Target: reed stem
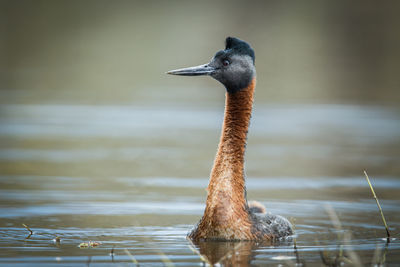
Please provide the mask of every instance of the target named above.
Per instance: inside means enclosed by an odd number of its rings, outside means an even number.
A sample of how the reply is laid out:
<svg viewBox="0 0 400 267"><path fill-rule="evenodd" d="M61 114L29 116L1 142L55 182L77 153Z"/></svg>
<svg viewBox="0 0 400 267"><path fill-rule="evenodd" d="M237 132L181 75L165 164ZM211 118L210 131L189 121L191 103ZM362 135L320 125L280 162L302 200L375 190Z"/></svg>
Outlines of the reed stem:
<svg viewBox="0 0 400 267"><path fill-rule="evenodd" d="M369 179L367 172L364 169L364 173L371 190L374 198L375 198L376 202L381 214L382 219L386 229L387 237L388 241L390 238L390 234L389 229L387 224L381 207L378 199L376 195L372 185Z"/></svg>

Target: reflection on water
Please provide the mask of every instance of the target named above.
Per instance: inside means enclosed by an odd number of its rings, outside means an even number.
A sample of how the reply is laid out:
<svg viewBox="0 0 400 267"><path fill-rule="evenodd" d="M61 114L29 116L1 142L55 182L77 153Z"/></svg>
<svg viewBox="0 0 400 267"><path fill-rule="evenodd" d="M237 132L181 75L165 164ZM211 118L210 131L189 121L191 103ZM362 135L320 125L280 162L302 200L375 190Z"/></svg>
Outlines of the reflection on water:
<svg viewBox="0 0 400 267"><path fill-rule="evenodd" d="M398 239L400 223L400 181L398 176L400 165L400 118L398 110L378 107L338 105L300 106L256 106L250 132L247 157L247 182L248 198L260 200L270 211L295 220L296 236L274 244L259 244L248 242L206 242L193 244L186 239L186 235L202 215L209 173L216 147L222 116L222 109L175 107L134 108L118 106L20 105L1 105L0 113L0 265L7 266L108 266L113 263L117 266L131 266L134 259L142 265L161 266L171 264L182 266L198 266L205 262L226 265L257 266L287 264L303 261L309 266L322 266L321 254L334 256L342 250L354 252L366 266L383 259L387 266L396 266L400 260L400 243ZM368 169L394 238L385 248L385 231L378 211L362 173L363 167ZM326 211L326 206L332 206L337 213L343 228L352 232L350 241L339 238L344 230L335 229ZM77 248L81 242L97 241L102 243L99 247L87 249ZM26 239L29 234L23 223L33 229L33 235ZM62 240L59 244L53 241L57 235ZM293 238L297 241L297 255L294 249ZM377 247L380 255L373 259Z"/></svg>
<svg viewBox="0 0 400 267"><path fill-rule="evenodd" d="M253 253L258 246L253 242L200 242L194 246L199 255L205 259L203 260L211 265L219 263L226 266L230 266L237 265L246 266L250 264L254 257Z"/></svg>

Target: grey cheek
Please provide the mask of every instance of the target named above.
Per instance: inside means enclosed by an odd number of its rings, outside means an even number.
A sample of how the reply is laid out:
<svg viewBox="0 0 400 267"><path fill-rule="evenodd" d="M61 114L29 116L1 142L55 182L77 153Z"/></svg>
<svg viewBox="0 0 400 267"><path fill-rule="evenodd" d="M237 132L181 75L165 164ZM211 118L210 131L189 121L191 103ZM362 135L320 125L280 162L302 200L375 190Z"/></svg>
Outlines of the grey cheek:
<svg viewBox="0 0 400 267"><path fill-rule="evenodd" d="M211 75L211 77L218 81L223 83L224 82L223 79L223 75L222 77L221 73L215 73Z"/></svg>

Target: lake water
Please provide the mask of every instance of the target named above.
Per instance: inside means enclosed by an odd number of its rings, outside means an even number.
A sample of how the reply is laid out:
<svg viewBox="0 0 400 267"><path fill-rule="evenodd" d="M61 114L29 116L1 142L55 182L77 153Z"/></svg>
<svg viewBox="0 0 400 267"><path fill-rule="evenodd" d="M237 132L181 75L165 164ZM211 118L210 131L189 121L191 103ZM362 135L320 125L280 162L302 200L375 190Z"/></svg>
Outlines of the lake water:
<svg viewBox="0 0 400 267"><path fill-rule="evenodd" d="M126 106L2 104L0 110L0 266L181 266L203 266L206 262L229 266L295 266L297 261L309 266L323 266L323 261L333 263L338 255L345 255L344 266L379 266L398 266L400 262L400 121L399 109L375 106L333 105L289 105L255 106L249 137L246 165L248 200L255 199L265 204L268 210L291 219L295 224L297 235L275 244L257 244L249 242L224 242L193 244L186 239L186 235L202 215L206 194L205 190L216 149L222 120L222 108L177 105L171 106ZM381 204L393 238L388 244L385 238L386 233L376 204L363 174L363 169L367 169ZM80 243L100 242L99 247L79 248ZM33 232L32 236L22 224L27 225ZM53 241L58 236L61 242Z"/></svg>

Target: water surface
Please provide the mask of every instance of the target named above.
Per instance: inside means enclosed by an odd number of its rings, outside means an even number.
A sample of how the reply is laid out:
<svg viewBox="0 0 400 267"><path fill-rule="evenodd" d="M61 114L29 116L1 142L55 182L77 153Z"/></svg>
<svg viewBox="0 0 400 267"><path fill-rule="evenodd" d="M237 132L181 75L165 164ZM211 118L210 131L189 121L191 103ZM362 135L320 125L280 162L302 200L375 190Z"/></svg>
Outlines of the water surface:
<svg viewBox="0 0 400 267"><path fill-rule="evenodd" d="M215 152L222 119L222 108L175 106L138 107L120 106L54 105L0 105L0 266L133 266L135 261L141 265L162 266L166 265L187 266L200 266L205 262L218 262L224 265L260 266L285 264L290 266L297 262L305 262L307 266L321 266L325 254L325 260L333 260L341 251L368 266L372 263L384 262L386 266L396 266L400 261L400 243L398 239L400 223L400 180L398 176L400 163L400 113L397 109L373 106L329 105L290 105L256 106L250 131L246 166L248 198L262 202L270 212L280 214L292 220L296 226L296 236L274 244L255 244L250 242L193 244L186 239L186 235L202 215L209 173ZM368 170L384 211L394 239L386 243L385 230L374 199L362 174L364 167ZM90 241L102 242L100 246L86 249L78 248L79 244ZM338 216L342 228L336 228L330 209ZM33 231L32 236L22 225L27 224ZM294 248L294 239L297 245L297 254ZM60 237L60 243L53 240Z"/></svg>

